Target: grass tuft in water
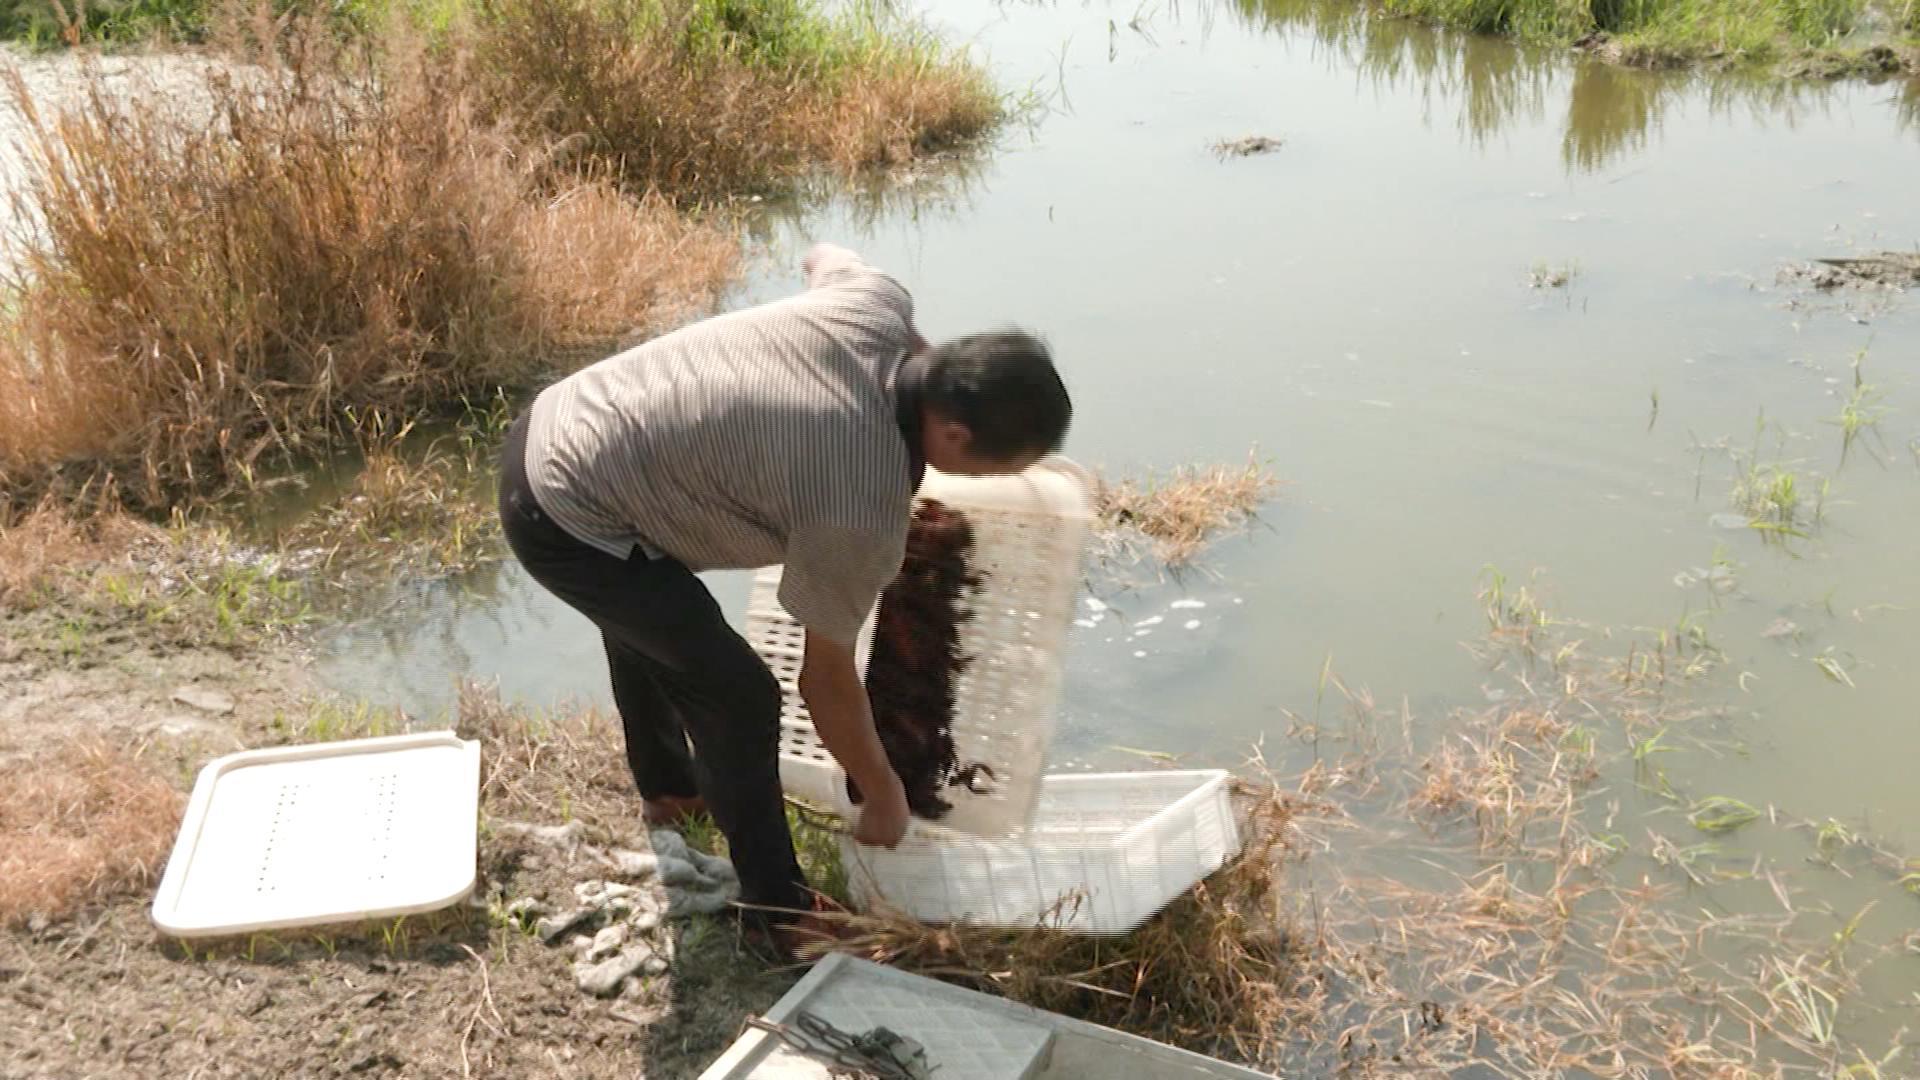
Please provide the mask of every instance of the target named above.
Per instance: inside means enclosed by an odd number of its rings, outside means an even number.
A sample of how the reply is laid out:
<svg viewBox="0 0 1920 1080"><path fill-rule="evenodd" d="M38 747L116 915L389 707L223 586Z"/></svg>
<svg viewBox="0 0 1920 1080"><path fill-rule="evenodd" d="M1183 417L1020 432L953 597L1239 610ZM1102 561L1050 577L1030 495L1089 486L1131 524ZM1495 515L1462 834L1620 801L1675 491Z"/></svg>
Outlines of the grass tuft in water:
<svg viewBox="0 0 1920 1080"><path fill-rule="evenodd" d="M1273 497L1281 483L1272 471L1250 454L1244 466L1182 467L1165 476L1098 483L1095 495L1102 558L1111 563L1134 564L1149 556L1173 571L1187 567L1208 543L1255 520L1259 508Z"/></svg>
<svg viewBox="0 0 1920 1080"><path fill-rule="evenodd" d="M1829 650L1812 658L1812 663L1831 681L1852 688L1856 687L1854 681L1847 670Z"/></svg>
<svg viewBox="0 0 1920 1080"><path fill-rule="evenodd" d="M1840 461L1843 466L1856 442L1864 436L1871 436L1879 443L1880 423L1887 410L1880 403L1883 396L1877 387L1865 381L1863 368L1866 353L1864 349L1851 361L1852 382L1849 394L1839 414L1828 421L1841 428L1842 442Z"/></svg>
<svg viewBox="0 0 1920 1080"><path fill-rule="evenodd" d="M1568 287L1581 272L1578 262L1570 262L1556 265L1543 261L1535 263L1529 273L1528 285L1532 289L1558 289ZM1654 408L1657 412L1657 391Z"/></svg>
<svg viewBox="0 0 1920 1080"><path fill-rule="evenodd" d="M1695 802L1688 814L1688 821L1701 831L1713 833L1732 831L1759 819L1762 815L1759 810L1740 800L1724 796L1711 796Z"/></svg>

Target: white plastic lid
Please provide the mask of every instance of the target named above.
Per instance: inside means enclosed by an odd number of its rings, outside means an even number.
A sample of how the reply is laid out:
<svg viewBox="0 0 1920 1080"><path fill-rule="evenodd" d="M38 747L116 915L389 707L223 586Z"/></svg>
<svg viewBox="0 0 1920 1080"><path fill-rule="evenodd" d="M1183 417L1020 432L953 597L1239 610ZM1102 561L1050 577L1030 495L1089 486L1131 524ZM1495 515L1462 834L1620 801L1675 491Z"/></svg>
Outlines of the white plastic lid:
<svg viewBox="0 0 1920 1080"><path fill-rule="evenodd" d="M445 731L248 751L220 757L201 770L153 905L151 918L162 931L180 937L210 936L391 917L443 908L467 896L475 883L480 745Z"/></svg>

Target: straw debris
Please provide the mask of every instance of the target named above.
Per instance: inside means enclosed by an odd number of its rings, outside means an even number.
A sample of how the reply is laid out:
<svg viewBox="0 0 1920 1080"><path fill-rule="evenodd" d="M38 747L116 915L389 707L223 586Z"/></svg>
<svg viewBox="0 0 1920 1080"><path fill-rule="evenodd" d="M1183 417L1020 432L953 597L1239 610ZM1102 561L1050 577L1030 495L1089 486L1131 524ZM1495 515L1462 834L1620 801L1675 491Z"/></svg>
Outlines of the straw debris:
<svg viewBox="0 0 1920 1080"><path fill-rule="evenodd" d="M1281 483L1273 472L1251 456L1243 466L1218 465L1181 467L1166 476L1099 483L1095 498L1105 562L1134 565L1150 557L1171 570L1186 568L1206 545L1220 536L1239 529L1253 521L1260 507L1272 498Z"/></svg>
<svg viewBox="0 0 1920 1080"><path fill-rule="evenodd" d="M1069 896L1036 928L933 927L882 910L869 914L837 913L821 917L841 924L839 940L821 943L817 951L843 951L1005 996L1035 1006L1160 1039L1203 1052L1256 1061L1276 1060L1314 991L1302 981L1301 943L1292 930L1276 874L1295 836L1290 822L1302 800L1277 789L1246 787L1239 794L1249 841L1241 855L1127 938L1116 940L1072 934L1049 928L1070 915L1077 899Z"/></svg>
<svg viewBox="0 0 1920 1080"><path fill-rule="evenodd" d="M164 779L145 768L136 757L96 738L66 742L50 753L12 758L0 764L0 927L10 928L37 919L57 920L69 917L84 905L148 885L157 878L179 821L182 798Z"/></svg>

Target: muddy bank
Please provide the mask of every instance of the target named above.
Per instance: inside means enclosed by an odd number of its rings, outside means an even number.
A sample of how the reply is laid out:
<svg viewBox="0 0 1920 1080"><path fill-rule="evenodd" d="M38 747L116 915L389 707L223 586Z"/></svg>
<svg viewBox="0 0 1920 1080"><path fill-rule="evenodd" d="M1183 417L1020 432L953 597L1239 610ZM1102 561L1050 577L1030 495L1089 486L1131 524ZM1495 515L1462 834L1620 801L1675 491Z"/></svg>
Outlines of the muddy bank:
<svg viewBox="0 0 1920 1080"><path fill-rule="evenodd" d="M288 934L187 951L154 935L142 899L130 897L69 923L0 935L0 1004L11 1018L0 1038L7 1077L305 1076L676 1077L696 1075L734 1037L746 1015L766 1009L790 983L789 977L765 975L730 935L682 925L670 930L674 960L669 971L610 1001L579 992L566 954L514 929L494 926L483 912L464 912L441 927L403 928L393 945L379 932ZM508 871L514 851L495 850L491 870Z"/></svg>
<svg viewBox="0 0 1920 1080"><path fill-rule="evenodd" d="M188 944L158 935L148 917L154 864L144 884L94 896L70 910L8 913L0 933L0 1060L4 1077L319 1076L675 1077L695 1075L733 1038L747 1014L764 1010L793 980L746 947L724 913L725 883L710 877L720 864L645 831L612 720L582 712L533 720L478 690L463 700L459 716L412 718L330 699L318 690L297 632L242 633L218 646L213 622L169 623L149 613L186 602L179 593L157 593L135 606L117 574L139 564L154 578L218 578L231 564L188 566L127 553L91 564L49 566L22 585L23 541L14 533L0 606L0 762L49 767L61 747L99 737L184 796L207 760L236 749L450 726L482 741L485 771L478 885L472 900L447 911L370 926L339 926ZM0 811L0 832L33 827ZM578 915L551 935L544 924Z"/></svg>

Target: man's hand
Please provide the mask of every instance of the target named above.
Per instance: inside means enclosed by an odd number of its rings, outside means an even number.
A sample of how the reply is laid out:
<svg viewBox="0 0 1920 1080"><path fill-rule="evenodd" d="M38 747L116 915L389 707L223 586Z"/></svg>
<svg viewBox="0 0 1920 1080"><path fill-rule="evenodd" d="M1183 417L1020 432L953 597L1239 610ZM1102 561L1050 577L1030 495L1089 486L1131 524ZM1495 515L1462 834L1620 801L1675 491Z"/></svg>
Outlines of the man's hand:
<svg viewBox="0 0 1920 1080"><path fill-rule="evenodd" d="M857 786L864 799L855 838L861 843L892 848L899 842L907 826L909 813L902 784L886 757L872 720L870 703L856 667L853 649L808 631L798 686L819 737Z"/></svg>
<svg viewBox="0 0 1920 1080"><path fill-rule="evenodd" d="M863 786L862 791L865 798L860 811L860 819L854 833L854 840L863 845L893 848L902 840L909 823L909 810L903 788L896 777L891 785L879 793L868 792Z"/></svg>

